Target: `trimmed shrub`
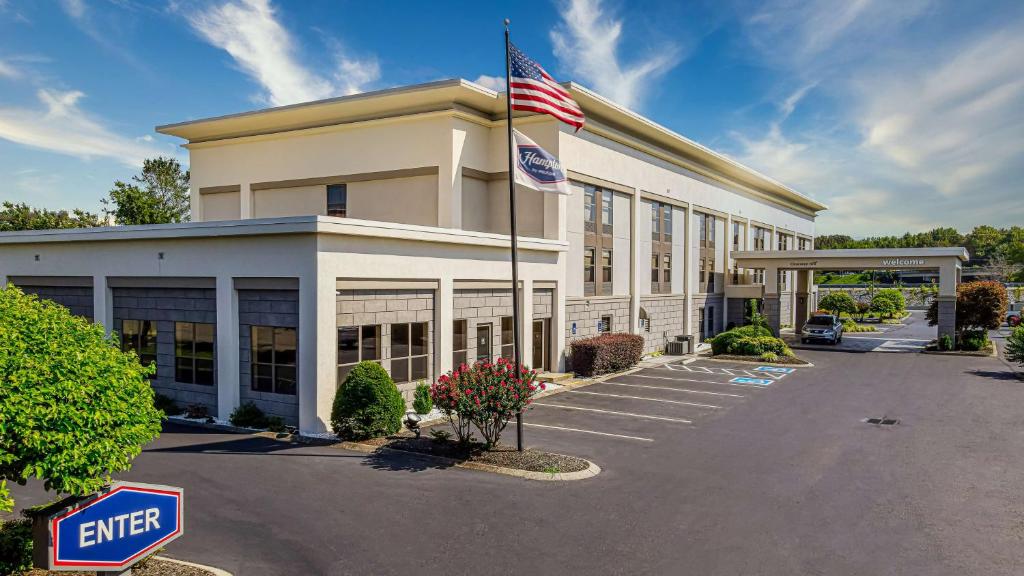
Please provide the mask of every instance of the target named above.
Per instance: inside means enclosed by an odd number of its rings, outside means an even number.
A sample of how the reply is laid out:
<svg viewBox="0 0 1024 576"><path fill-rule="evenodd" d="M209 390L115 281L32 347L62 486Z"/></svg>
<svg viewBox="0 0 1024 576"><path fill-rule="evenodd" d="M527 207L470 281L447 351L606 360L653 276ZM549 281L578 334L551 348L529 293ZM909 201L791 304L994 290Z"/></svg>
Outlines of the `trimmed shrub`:
<svg viewBox="0 0 1024 576"><path fill-rule="evenodd" d="M414 396L413 408L417 414L429 414L433 408L433 402L430 391L430 386L422 382L416 385Z"/></svg>
<svg viewBox="0 0 1024 576"><path fill-rule="evenodd" d="M240 427L259 429L266 429L268 426L268 419L264 412L253 402L246 402L237 407L230 416L229 420L232 425Z"/></svg>
<svg viewBox="0 0 1024 576"><path fill-rule="evenodd" d="M818 305L838 317L843 313L852 314L857 311L856 303L850 294L845 291L832 291L825 296L819 301Z"/></svg>
<svg viewBox="0 0 1024 576"><path fill-rule="evenodd" d="M863 321L866 315L867 315L871 308L870 304L866 302L857 301L855 305L855 313L860 321Z"/></svg>
<svg viewBox="0 0 1024 576"><path fill-rule="evenodd" d="M400 430L402 417L405 412L405 403L398 389L384 368L372 361L363 361L354 367L337 390L333 406L331 422L334 432L343 439L360 440L393 434Z"/></svg>
<svg viewBox="0 0 1024 576"><path fill-rule="evenodd" d="M287 427L283 418L276 415L268 415L266 418L266 423L265 428L269 431L279 433L287 431Z"/></svg>
<svg viewBox="0 0 1024 576"><path fill-rule="evenodd" d="M906 303L905 298L901 290L893 288L886 288L877 291L872 298L870 308L871 311L880 315L880 317L890 317L903 313L906 309Z"/></svg>
<svg viewBox="0 0 1024 576"><path fill-rule="evenodd" d="M767 352L773 353L779 355L790 355L791 353L787 345L780 339L770 336L756 336L741 338L733 343L728 353L745 356L759 356Z"/></svg>
<svg viewBox="0 0 1024 576"><path fill-rule="evenodd" d="M938 340L938 348L943 351L949 351L953 349L953 341L952 337L948 334L943 334Z"/></svg>
<svg viewBox="0 0 1024 576"><path fill-rule="evenodd" d="M584 376L591 376L624 370L638 363L642 359L644 342L643 337L639 335L622 333L604 334L594 337L577 340L571 343L569 353L572 368L575 372Z"/></svg>
<svg viewBox="0 0 1024 576"><path fill-rule="evenodd" d="M19 574L32 568L32 553L33 549L32 526L32 521L27 519L0 521L0 574Z"/></svg>
<svg viewBox="0 0 1024 576"><path fill-rule="evenodd" d="M72 315L68 309L10 286L0 290L0 510L10 511L15 505L7 489L7 480L25 484L32 477L40 479L47 490L78 496L90 494L110 482L112 474L129 470L144 445L159 436L163 414L154 407L153 391L147 377L154 369L140 365L137 354L122 352L116 336L107 336L102 326Z"/></svg>
<svg viewBox="0 0 1024 576"><path fill-rule="evenodd" d="M184 410L176 404L175 400L170 397L160 393L154 393L154 407L169 416L181 414Z"/></svg>
<svg viewBox="0 0 1024 576"><path fill-rule="evenodd" d="M1024 324L1013 329L1006 341L1004 352L1006 359L1024 366Z"/></svg>
<svg viewBox="0 0 1024 576"><path fill-rule="evenodd" d="M761 355L759 359L764 362L776 362L779 360L779 356L773 352L766 352Z"/></svg>
<svg viewBox="0 0 1024 576"><path fill-rule="evenodd" d="M961 339L961 349L967 351L979 351L987 347L989 343L989 340L986 332L978 330L976 331L965 331Z"/></svg>
<svg viewBox="0 0 1024 576"><path fill-rule="evenodd" d="M724 332L716 336L709 340L714 355L730 353L730 349L738 339L747 337L768 336L772 336L771 330L765 326L755 325L747 325Z"/></svg>

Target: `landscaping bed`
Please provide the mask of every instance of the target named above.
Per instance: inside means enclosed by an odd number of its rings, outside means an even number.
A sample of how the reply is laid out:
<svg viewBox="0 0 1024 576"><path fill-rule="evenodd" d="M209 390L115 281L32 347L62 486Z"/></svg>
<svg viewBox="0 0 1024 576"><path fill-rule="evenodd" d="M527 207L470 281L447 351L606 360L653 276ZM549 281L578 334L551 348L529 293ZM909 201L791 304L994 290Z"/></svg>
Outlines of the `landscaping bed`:
<svg viewBox="0 0 1024 576"><path fill-rule="evenodd" d="M500 444L487 451L481 443L462 444L452 441L437 441L431 438L418 438L403 436L394 436L369 440L362 443L379 447L445 458L461 462L468 462L531 472L554 473L580 472L589 468L592 463L582 458L528 449L520 452L514 447Z"/></svg>
<svg viewBox="0 0 1024 576"><path fill-rule="evenodd" d="M144 560L132 567L132 576L217 576L215 572L196 566L156 558L148 560ZM19 576L95 576L96 572L85 572L49 571L38 569L34 569L29 571L20 573Z"/></svg>
<svg viewBox="0 0 1024 576"><path fill-rule="evenodd" d="M792 365L808 365L811 363L796 356L786 356L780 355L774 360L770 361L764 361L756 356L750 356L730 354L720 354L711 356L712 359L719 360L724 360L757 364L762 365L769 364Z"/></svg>
<svg viewBox="0 0 1024 576"><path fill-rule="evenodd" d="M984 347L978 350L941 350L937 342L933 341L927 345L923 351L926 354L979 357L990 357L997 356L995 345L990 342Z"/></svg>

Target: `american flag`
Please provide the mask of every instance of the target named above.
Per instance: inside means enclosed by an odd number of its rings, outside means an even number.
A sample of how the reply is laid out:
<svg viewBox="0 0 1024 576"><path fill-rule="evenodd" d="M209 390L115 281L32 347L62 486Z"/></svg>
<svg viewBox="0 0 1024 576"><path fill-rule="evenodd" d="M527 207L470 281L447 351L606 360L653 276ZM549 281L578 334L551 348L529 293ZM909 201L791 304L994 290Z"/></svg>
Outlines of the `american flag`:
<svg viewBox="0 0 1024 576"><path fill-rule="evenodd" d="M578 131L583 127L585 119L581 109L568 92L560 85L537 63L531 59L513 45L509 44L511 69L510 79L511 105L514 110L529 111L552 115L559 120L573 126Z"/></svg>

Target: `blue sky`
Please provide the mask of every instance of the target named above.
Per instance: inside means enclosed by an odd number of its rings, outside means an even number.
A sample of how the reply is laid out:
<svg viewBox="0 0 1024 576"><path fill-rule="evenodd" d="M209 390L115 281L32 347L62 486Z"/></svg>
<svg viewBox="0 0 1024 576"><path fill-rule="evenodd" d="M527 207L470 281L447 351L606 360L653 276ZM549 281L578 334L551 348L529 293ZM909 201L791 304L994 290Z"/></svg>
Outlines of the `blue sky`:
<svg viewBox="0 0 1024 576"><path fill-rule="evenodd" d="M0 0L0 198L53 208L96 208L114 180L130 178L143 158L165 153L188 159L175 140L153 133L155 125L444 78L462 77L486 84L503 73L501 18L512 18L514 41L558 79L578 81L684 135L727 154L832 206L819 220L818 233L878 234L951 225L965 230L982 223L1005 225L1024 223L1024 3L1016 1L842 0L597 1L577 0L494 2L390 2L231 0Z"/></svg>

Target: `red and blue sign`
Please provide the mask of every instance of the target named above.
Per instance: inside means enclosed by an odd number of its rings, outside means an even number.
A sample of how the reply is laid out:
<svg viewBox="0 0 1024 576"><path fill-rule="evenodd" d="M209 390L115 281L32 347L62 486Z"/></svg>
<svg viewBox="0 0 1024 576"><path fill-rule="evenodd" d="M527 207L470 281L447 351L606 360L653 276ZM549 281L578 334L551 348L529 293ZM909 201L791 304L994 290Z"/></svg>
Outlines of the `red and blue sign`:
<svg viewBox="0 0 1024 576"><path fill-rule="evenodd" d="M112 485L108 491L84 502L55 514L49 519L50 547L48 560L50 569L95 569L105 571L113 571L125 568L181 535L183 531L183 490L177 487L120 482Z"/></svg>

